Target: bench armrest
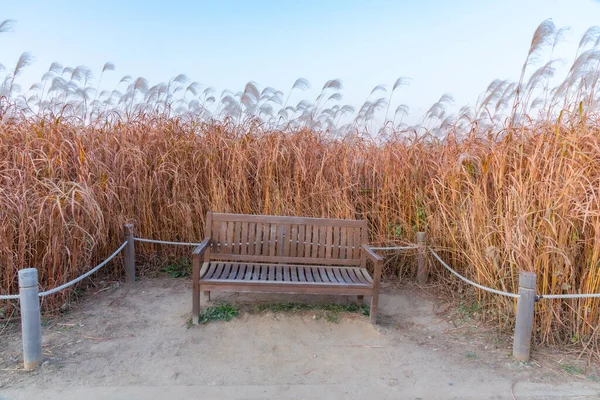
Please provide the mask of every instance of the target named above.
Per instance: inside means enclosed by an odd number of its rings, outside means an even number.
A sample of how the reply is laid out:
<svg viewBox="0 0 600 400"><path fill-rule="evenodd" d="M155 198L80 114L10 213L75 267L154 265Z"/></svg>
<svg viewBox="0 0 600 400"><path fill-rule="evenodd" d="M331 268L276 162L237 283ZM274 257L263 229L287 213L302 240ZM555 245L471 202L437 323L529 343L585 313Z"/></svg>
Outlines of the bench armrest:
<svg viewBox="0 0 600 400"><path fill-rule="evenodd" d="M208 248L210 250L211 238L206 238L193 250L192 257L192 274L193 284L196 285L200 278L201 273L200 269L201 263L201 259Z"/></svg>
<svg viewBox="0 0 600 400"><path fill-rule="evenodd" d="M211 238L205 238L194 250L192 254L194 258L195 257L201 257L209 246L210 246L211 242Z"/></svg>
<svg viewBox="0 0 600 400"><path fill-rule="evenodd" d="M380 281L382 271L383 257L375 253L373 249L366 245L362 245L364 253L365 251L366 258L370 260L374 265L374 274L373 278L374 290L378 293Z"/></svg>
<svg viewBox="0 0 600 400"><path fill-rule="evenodd" d="M368 259L375 264L378 262L382 262L383 261L383 257L375 253L373 249L366 245L363 245L363 249L365 252Z"/></svg>

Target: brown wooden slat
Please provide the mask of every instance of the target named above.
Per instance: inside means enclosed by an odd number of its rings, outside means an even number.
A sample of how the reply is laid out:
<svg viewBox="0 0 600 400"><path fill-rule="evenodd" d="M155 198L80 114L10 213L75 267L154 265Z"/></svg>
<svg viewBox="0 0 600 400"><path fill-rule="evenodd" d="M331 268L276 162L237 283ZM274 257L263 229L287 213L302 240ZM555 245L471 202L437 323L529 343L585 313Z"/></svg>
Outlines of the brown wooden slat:
<svg viewBox="0 0 600 400"><path fill-rule="evenodd" d="M240 254L241 240L241 222L234 222L233 232L232 247L232 253L235 254Z"/></svg>
<svg viewBox="0 0 600 400"><path fill-rule="evenodd" d="M264 256L268 256L269 255L270 233L270 224L266 223L263 223L262 226L262 249L260 254Z"/></svg>
<svg viewBox="0 0 600 400"><path fill-rule="evenodd" d="M372 286L372 279L366 269L360 268L354 268L315 266L306 266L289 264L275 265L270 265L255 263L241 263L237 264L233 263L211 262L208 267L204 276L201 280L204 282L217 280L222 281L250 281L254 282L267 281L302 283L326 283L338 285Z"/></svg>
<svg viewBox="0 0 600 400"><path fill-rule="evenodd" d="M253 275L253 279L256 280L262 280L266 281L267 279L267 266L261 265L256 265L255 267L255 271Z"/></svg>
<svg viewBox="0 0 600 400"><path fill-rule="evenodd" d="M274 255L283 256L283 248L284 232L283 225L279 224L275 224L277 231Z"/></svg>
<svg viewBox="0 0 600 400"><path fill-rule="evenodd" d="M216 271L215 272L213 276L213 279L218 279L220 278L225 265L224 263L217 263Z"/></svg>
<svg viewBox="0 0 600 400"><path fill-rule="evenodd" d="M346 236L347 242L347 246L346 259L353 259L354 245L354 229L347 229L347 238Z"/></svg>
<svg viewBox="0 0 600 400"><path fill-rule="evenodd" d="M321 282L331 282L331 280L324 267L317 267L317 270L319 274ZM314 273L314 270L313 271Z"/></svg>
<svg viewBox="0 0 600 400"><path fill-rule="evenodd" d="M260 268L254 265L250 264L247 266L244 278L244 280L248 280L248 281L252 279L255 267L256 268Z"/></svg>
<svg viewBox="0 0 600 400"><path fill-rule="evenodd" d="M296 256L303 257L305 252L305 225L298 225L298 239L297 252Z"/></svg>
<svg viewBox="0 0 600 400"><path fill-rule="evenodd" d="M241 232L241 245L240 252L239 254L243 255L248 254L248 249L249 245L248 238L248 233L249 223L245 222L242 223Z"/></svg>
<svg viewBox="0 0 600 400"><path fill-rule="evenodd" d="M299 241L298 234L298 226L296 225L292 225L289 240L290 249L289 250L289 256L294 257L298 254Z"/></svg>
<svg viewBox="0 0 600 400"><path fill-rule="evenodd" d="M279 256L283 256L283 246L284 234L283 225L279 224L274 224L276 229L275 244L275 250L273 254Z"/></svg>
<svg viewBox="0 0 600 400"><path fill-rule="evenodd" d="M227 279L235 279L239 268L239 264L232 264L231 266L231 270Z"/></svg>
<svg viewBox="0 0 600 400"><path fill-rule="evenodd" d="M334 274L333 270L332 270L329 268L325 268L325 272L326 272L329 279L329 281L334 283L338 282Z"/></svg>
<svg viewBox="0 0 600 400"><path fill-rule="evenodd" d="M290 256L290 249L291 229L291 225L289 224L285 224L280 227L281 231L282 229L282 234L279 236L283 239L280 241L282 249L280 255L285 256Z"/></svg>
<svg viewBox="0 0 600 400"><path fill-rule="evenodd" d="M308 267L303 267L302 270L304 271L305 277L307 282L315 282L315 280L312 273L312 268Z"/></svg>
<svg viewBox="0 0 600 400"><path fill-rule="evenodd" d="M271 232L269 238L269 255L272 256L277 256L277 242L278 236L277 238L278 231L282 228L276 224L271 224Z"/></svg>
<svg viewBox="0 0 600 400"><path fill-rule="evenodd" d="M216 269L216 264L214 263L210 263L207 271L204 276L200 276L200 279L210 279L213 275Z"/></svg>
<svg viewBox="0 0 600 400"><path fill-rule="evenodd" d="M213 213L213 221L226 221L249 222L260 222L280 224L302 224L309 225L332 226L364 227L364 221L360 220L335 219L331 218L320 218L302 217L280 216L253 215L239 214Z"/></svg>
<svg viewBox="0 0 600 400"><path fill-rule="evenodd" d="M276 251L275 253L277 242L277 224L270 224L268 225L267 225L269 232L269 240L265 242L265 246L263 248L263 254L267 254L272 257L277 255Z"/></svg>
<svg viewBox="0 0 600 400"><path fill-rule="evenodd" d="M255 248L254 255L259 257L262 253L263 228L263 225L260 223L256 223L255 229L256 228L255 244Z"/></svg>
<svg viewBox="0 0 600 400"><path fill-rule="evenodd" d="M319 257L319 249L320 227L316 225L312 225L311 255L312 256L310 257L315 258Z"/></svg>
<svg viewBox="0 0 600 400"><path fill-rule="evenodd" d="M226 231L225 242L223 248L223 252L227 254L231 254L232 252L233 231L233 227L234 223L232 222L227 222L226 225Z"/></svg>
<svg viewBox="0 0 600 400"><path fill-rule="evenodd" d="M339 268L339 270L342 276L342 279L347 283L355 283L355 282L350 276L348 273L346 268Z"/></svg>
<svg viewBox="0 0 600 400"><path fill-rule="evenodd" d="M228 279L229 274L231 270L231 263L225 263L223 269L223 271L221 275L218 279Z"/></svg>
<svg viewBox="0 0 600 400"><path fill-rule="evenodd" d="M353 295L370 295L374 292L371 286L344 285L321 283L281 282L268 282L229 281L225 281L207 281L202 284L202 290L211 291L220 291L257 292L279 293L283 292L293 294L326 294Z"/></svg>
<svg viewBox="0 0 600 400"><path fill-rule="evenodd" d="M220 238L220 228L221 222L214 222L212 223L211 238L213 239L211 245L211 252L216 253L220 252L220 246L219 248Z"/></svg>
<svg viewBox="0 0 600 400"><path fill-rule="evenodd" d="M362 273L360 269L352 268L352 272L354 273L356 277L358 282L365 284L369 284L369 283Z"/></svg>
<svg viewBox="0 0 600 400"><path fill-rule="evenodd" d="M350 282L346 282L339 269L340 268L333 268L332 271L337 281L341 283L352 283Z"/></svg>
<svg viewBox="0 0 600 400"><path fill-rule="evenodd" d="M361 268L360 270L359 268L360 274L361 272L363 276L370 285L373 281L371 277L366 270Z"/></svg>
<svg viewBox="0 0 600 400"><path fill-rule="evenodd" d="M212 220L212 215L213 213L209 211L210 212L207 212L204 229L204 236L205 238L209 237L213 238L212 225L213 227Z"/></svg>
<svg viewBox="0 0 600 400"><path fill-rule="evenodd" d="M340 229L337 254L337 258L341 260L347 259L346 258L346 227L342 226L338 228Z"/></svg>
<svg viewBox="0 0 600 400"><path fill-rule="evenodd" d="M226 253L225 248L226 239L227 233L227 222L225 221L223 222L219 222L219 253L223 254Z"/></svg>
<svg viewBox="0 0 600 400"><path fill-rule="evenodd" d="M319 253L318 257L322 258L326 258L326 251L325 253L326 247L326 241L327 231L328 227L320 227L319 233L319 237L318 241L319 245Z"/></svg>
<svg viewBox="0 0 600 400"><path fill-rule="evenodd" d="M256 224L254 223L249 223L248 226L248 234L247 238L248 242L247 250L246 254L253 255L254 255L255 250L256 232Z"/></svg>
<svg viewBox="0 0 600 400"><path fill-rule="evenodd" d="M319 268L315 267L311 267L311 270L313 278L315 282L323 282L323 281L320 276Z"/></svg>
<svg viewBox="0 0 600 400"><path fill-rule="evenodd" d="M274 281L275 279L275 266L271 265L267 267L268 271L268 280L270 281Z"/></svg>
<svg viewBox="0 0 600 400"><path fill-rule="evenodd" d="M312 243L312 226L303 225L305 228L305 237L304 252L303 257L307 258L311 257L311 252L312 246L311 241Z"/></svg>
<svg viewBox="0 0 600 400"><path fill-rule="evenodd" d="M327 258L332 258L332 253L333 233L333 227L328 226L327 228L326 226L326 235L324 243L325 243L325 250L324 257Z"/></svg>
<svg viewBox="0 0 600 400"><path fill-rule="evenodd" d="M331 257L334 258L339 258L339 249L340 231L340 227L338 226L334 226L333 229L333 239Z"/></svg>
<svg viewBox="0 0 600 400"><path fill-rule="evenodd" d="M239 267L237 274L235 278L235 279L239 280L243 280L245 279L246 269L249 267L245 264L240 264Z"/></svg>
<svg viewBox="0 0 600 400"><path fill-rule="evenodd" d="M347 260L348 258L348 228L344 227L343 228L339 228L341 229L340 236L340 259Z"/></svg>
<svg viewBox="0 0 600 400"><path fill-rule="evenodd" d="M346 268L344 269L349 276L353 283L363 283L359 278L356 273L354 268Z"/></svg>
<svg viewBox="0 0 600 400"><path fill-rule="evenodd" d="M240 222L241 226L240 239L240 250L238 254L248 254L248 223L246 222Z"/></svg>
<svg viewBox="0 0 600 400"><path fill-rule="evenodd" d="M286 281L285 280L279 281L248 281L244 279L215 279L217 280L203 281L202 282L203 287L205 283L229 283L233 284L244 283L269 284L273 285L286 284L307 286L314 285L323 285L331 287L344 287L367 288L371 287L367 285L347 284L343 282L339 283L323 282L319 283L315 282Z"/></svg>
<svg viewBox="0 0 600 400"><path fill-rule="evenodd" d="M338 265L355 266L360 266L360 259L336 259L316 258L294 257L270 256L259 256L224 254L211 254L211 260L226 260L244 262L263 262L267 263L272 262L279 263L302 264Z"/></svg>
<svg viewBox="0 0 600 400"><path fill-rule="evenodd" d="M358 228L354 228L354 247L353 258L358 259L360 259L361 255L362 243L361 233L362 229Z"/></svg>

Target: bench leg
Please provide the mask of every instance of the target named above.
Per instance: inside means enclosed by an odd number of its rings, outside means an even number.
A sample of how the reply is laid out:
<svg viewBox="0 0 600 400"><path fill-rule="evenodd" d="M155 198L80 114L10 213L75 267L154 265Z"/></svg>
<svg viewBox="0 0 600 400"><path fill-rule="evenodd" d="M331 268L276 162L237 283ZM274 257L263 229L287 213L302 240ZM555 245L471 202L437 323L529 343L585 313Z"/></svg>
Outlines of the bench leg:
<svg viewBox="0 0 600 400"><path fill-rule="evenodd" d="M363 304L364 296L362 295L357 295L357 304L358 306L362 306Z"/></svg>
<svg viewBox="0 0 600 400"><path fill-rule="evenodd" d="M200 306L200 291L198 283L194 283L193 288L192 309L192 323L194 324L198 324L199 322Z"/></svg>
<svg viewBox="0 0 600 400"><path fill-rule="evenodd" d="M374 292L371 298L370 307L370 321L372 324L376 324L378 307L378 298L379 294L378 292Z"/></svg>
<svg viewBox="0 0 600 400"><path fill-rule="evenodd" d="M203 299L202 299L204 303L210 302L210 293L212 292L208 291L203 291Z"/></svg>

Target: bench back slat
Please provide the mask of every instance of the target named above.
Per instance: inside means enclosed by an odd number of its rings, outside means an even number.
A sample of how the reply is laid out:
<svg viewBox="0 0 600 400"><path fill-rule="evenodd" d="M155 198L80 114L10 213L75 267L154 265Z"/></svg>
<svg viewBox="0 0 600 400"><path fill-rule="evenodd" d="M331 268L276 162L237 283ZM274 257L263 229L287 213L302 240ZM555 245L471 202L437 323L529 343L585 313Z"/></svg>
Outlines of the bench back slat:
<svg viewBox="0 0 600 400"><path fill-rule="evenodd" d="M210 254L210 260L261 262L351 266L359 266L363 264L362 244L367 240L367 221L353 220L251 215L218 213L209 213L207 217L206 236L212 239Z"/></svg>

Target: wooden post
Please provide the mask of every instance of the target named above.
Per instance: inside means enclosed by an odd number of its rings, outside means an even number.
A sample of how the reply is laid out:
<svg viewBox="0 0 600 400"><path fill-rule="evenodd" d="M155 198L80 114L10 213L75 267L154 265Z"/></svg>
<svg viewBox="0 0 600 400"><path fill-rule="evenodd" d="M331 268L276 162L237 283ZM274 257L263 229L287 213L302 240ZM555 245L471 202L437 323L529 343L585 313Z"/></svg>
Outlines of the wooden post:
<svg viewBox="0 0 600 400"><path fill-rule="evenodd" d="M192 304L192 320L193 324L199 324L200 308L200 304L201 300L200 295L200 266L201 268L200 256L195 250L192 254L192 279L193 283Z"/></svg>
<svg viewBox="0 0 600 400"><path fill-rule="evenodd" d="M519 275L519 297L517 305L516 323L514 333L513 356L517 361L529 361L532 331L533 327L533 321L536 287L536 273L521 271Z"/></svg>
<svg viewBox="0 0 600 400"><path fill-rule="evenodd" d="M417 246L417 280L418 284L423 285L427 283L428 273L427 263L426 244L426 232L417 232L416 236Z"/></svg>
<svg viewBox="0 0 600 400"><path fill-rule="evenodd" d="M125 239L127 243L126 247L124 249L125 268L126 278L126 283L131 283L135 282L135 252L134 241L133 224L125 224L124 227L125 235Z"/></svg>
<svg viewBox="0 0 600 400"><path fill-rule="evenodd" d="M42 361L41 314L38 293L38 271L34 268L26 268L18 271L20 302L21 319L23 354L24 370L32 370L38 367Z"/></svg>

